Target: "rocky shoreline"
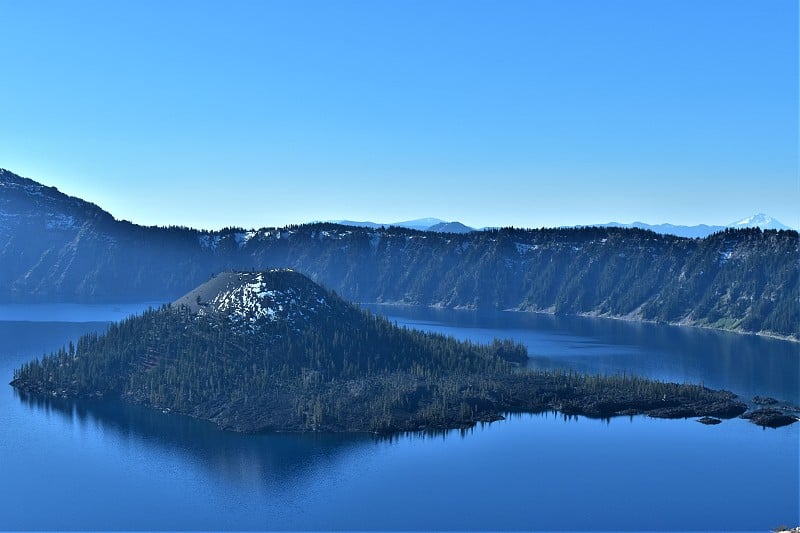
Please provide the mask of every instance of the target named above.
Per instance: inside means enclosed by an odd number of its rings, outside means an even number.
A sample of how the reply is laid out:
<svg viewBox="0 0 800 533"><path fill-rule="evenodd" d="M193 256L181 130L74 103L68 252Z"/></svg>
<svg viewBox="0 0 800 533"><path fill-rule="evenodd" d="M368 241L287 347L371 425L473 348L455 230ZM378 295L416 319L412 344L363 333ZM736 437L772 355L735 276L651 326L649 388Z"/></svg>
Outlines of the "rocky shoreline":
<svg viewBox="0 0 800 533"><path fill-rule="evenodd" d="M753 423L764 427L777 428L793 424L798 421L798 417L794 415L788 414L778 409L770 408L761 408L742 414L741 418L749 420Z"/></svg>
<svg viewBox="0 0 800 533"><path fill-rule="evenodd" d="M783 402L771 397L756 396L750 401L757 407L740 416L742 418L747 419L754 423L763 427L777 428L790 425L800 420L800 417L796 416L800 413L800 407Z"/></svg>

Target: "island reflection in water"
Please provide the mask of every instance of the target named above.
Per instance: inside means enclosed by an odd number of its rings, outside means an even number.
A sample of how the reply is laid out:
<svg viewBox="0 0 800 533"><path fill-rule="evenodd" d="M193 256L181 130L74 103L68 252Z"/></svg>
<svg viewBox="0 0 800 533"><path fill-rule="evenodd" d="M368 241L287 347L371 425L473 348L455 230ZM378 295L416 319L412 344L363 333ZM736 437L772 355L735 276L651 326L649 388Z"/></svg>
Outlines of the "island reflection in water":
<svg viewBox="0 0 800 533"><path fill-rule="evenodd" d="M111 399L79 400L41 397L15 389L15 397L33 413L58 414L70 425L84 432L112 432L123 440L133 440L156 446L170 452L186 456L194 463L210 469L213 474L234 483L257 478L272 490L285 485L287 480L295 480L309 475L312 470L326 467L326 463L335 463L336 457L351 452L359 447L373 444L377 438L367 434L293 433L269 433L254 435L242 434L221 430L212 423Z"/></svg>
<svg viewBox="0 0 800 533"><path fill-rule="evenodd" d="M82 438L102 432L102 440L120 448L130 447L145 458L164 457L206 472L202 475L223 491L252 505L252 499L266 498L260 511L236 509L233 529L356 529L415 529L456 527L460 529L558 529L558 523L591 530L598 521L608 528L642 529L652 520L669 530L712 529L721 521L707 516L726 512L725 527L751 529L768 514L790 516L797 510L797 457L791 458L792 441L797 441L797 428L764 431L741 420L724 421L721 426L707 427L690 420L656 420L643 417L616 417L607 422L544 412L539 415L511 415L508 420L476 427L473 431L406 434L385 438L354 434L279 434L245 435L222 431L209 423L114 401L76 401L41 399L18 393L17 400L35 416L56 416L63 421L64 431L78 431ZM768 480L776 490L774 494L738 490L744 486L762 486ZM574 504L586 510L575 516L564 516ZM166 472L152 483L166 484L171 476ZM396 506L410 514L391 518ZM184 523L194 524L195 517L183 516ZM191 486L174 487L191 493Z"/></svg>

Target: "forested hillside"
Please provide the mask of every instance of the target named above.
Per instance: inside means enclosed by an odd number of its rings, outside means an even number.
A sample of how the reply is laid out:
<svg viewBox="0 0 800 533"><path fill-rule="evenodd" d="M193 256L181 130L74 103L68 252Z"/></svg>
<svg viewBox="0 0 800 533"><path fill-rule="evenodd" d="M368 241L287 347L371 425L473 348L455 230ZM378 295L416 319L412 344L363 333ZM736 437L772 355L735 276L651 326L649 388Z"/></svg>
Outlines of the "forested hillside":
<svg viewBox="0 0 800 533"><path fill-rule="evenodd" d="M249 432L270 430L386 432L464 427L501 418L506 411L557 411L601 417L641 413L670 418L709 416L728 418L742 414L746 408L732 393L710 390L698 385L660 383L630 376L599 377L563 372L531 371L511 366L528 360L524 346L500 339L483 346L434 334L399 328L382 318L369 315L297 273L283 270L251 273L225 272L174 303L112 325L104 335L87 335L54 354L30 363L15 371L13 385L22 391L43 397L80 398L111 397L212 421L223 428Z"/></svg>
<svg viewBox="0 0 800 533"><path fill-rule="evenodd" d="M118 221L97 207L6 171L0 173L0 302L104 302L172 300L216 273L230 269L294 268L350 300L489 309L509 309L644 319L800 337L798 232L753 229L724 231L703 239L687 239L635 229L611 228L554 229L499 229L461 234L424 232L400 228L361 228L331 224L315 224L254 230L230 229L212 232L177 227L169 228L145 227Z"/></svg>

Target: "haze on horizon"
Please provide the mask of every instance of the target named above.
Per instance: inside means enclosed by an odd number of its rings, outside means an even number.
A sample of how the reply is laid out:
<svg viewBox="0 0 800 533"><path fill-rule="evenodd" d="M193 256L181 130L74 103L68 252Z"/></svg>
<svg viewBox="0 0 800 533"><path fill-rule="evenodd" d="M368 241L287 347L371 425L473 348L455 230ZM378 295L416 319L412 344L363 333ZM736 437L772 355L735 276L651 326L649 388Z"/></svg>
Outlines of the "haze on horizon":
<svg viewBox="0 0 800 533"><path fill-rule="evenodd" d="M0 166L97 204L119 218L147 225L182 225L211 229L227 226L259 227L338 219L390 222L432 216L473 226L537 227L622 222L723 225L762 211L793 227L800 227L798 161L798 5L792 0L711 2L614 0L575 3L521 0L495 3L473 1L409 2L171 2L165 5L136 2L3 2L4 44L0 51L4 82L0 86Z"/></svg>

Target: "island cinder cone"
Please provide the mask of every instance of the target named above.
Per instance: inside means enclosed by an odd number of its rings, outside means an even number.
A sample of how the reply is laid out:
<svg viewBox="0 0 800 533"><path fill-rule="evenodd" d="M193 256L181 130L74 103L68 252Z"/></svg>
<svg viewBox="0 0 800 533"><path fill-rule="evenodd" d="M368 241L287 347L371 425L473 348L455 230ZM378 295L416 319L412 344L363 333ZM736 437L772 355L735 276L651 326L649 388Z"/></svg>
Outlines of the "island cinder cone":
<svg viewBox="0 0 800 533"><path fill-rule="evenodd" d="M226 316L233 321L241 321L249 327L255 327L263 322L274 322L283 321L300 325L305 320L318 313L331 311L328 299L339 300L305 276L288 269L274 269L260 272L245 272L227 271L215 276L177 300L172 304L175 308L185 306L193 313Z"/></svg>

